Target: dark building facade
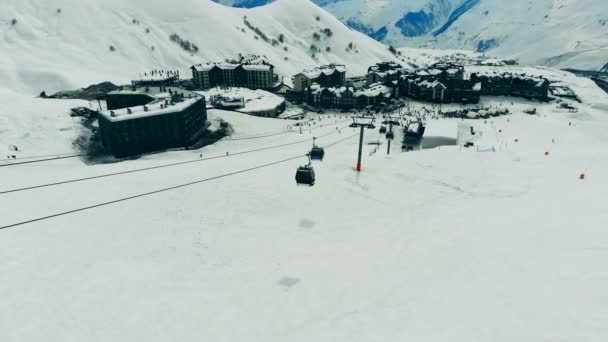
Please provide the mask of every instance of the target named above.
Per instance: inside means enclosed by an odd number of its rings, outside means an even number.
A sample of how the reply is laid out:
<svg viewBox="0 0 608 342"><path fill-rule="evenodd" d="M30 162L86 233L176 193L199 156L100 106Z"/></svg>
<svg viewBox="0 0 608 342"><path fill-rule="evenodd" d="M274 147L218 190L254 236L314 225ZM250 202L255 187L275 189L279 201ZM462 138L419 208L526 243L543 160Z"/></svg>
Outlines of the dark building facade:
<svg viewBox="0 0 608 342"><path fill-rule="evenodd" d="M445 63L438 63L427 69L419 70L414 73L406 73L401 76L399 82L399 92L401 96L409 97L415 100L438 103L451 103L474 104L479 102L481 91L481 84L473 80L468 80L464 78L464 67L460 65Z"/></svg>
<svg viewBox="0 0 608 342"><path fill-rule="evenodd" d="M482 83L481 92L482 95L491 95L514 96L535 99L542 101L547 101L549 96L549 86L550 82L546 79L541 77L535 77L522 74L503 73L499 74L486 74L480 75L473 73L470 77L471 81Z"/></svg>
<svg viewBox="0 0 608 342"><path fill-rule="evenodd" d="M451 80L441 81L437 79L420 78L411 76L404 76L400 79L399 88L400 95L421 101L440 103L454 103L471 104L478 103L480 99L480 94L481 84L466 80Z"/></svg>
<svg viewBox="0 0 608 342"><path fill-rule="evenodd" d="M395 97L395 92L393 88L380 83L378 83L361 90L356 90L352 87L332 87L326 88L316 84L311 87L310 92L307 96L306 102L310 105L323 108L330 108L349 109L357 107L373 106L388 102Z"/></svg>
<svg viewBox="0 0 608 342"><path fill-rule="evenodd" d="M402 66L394 62L381 62L383 63L378 63L368 68L368 71L366 77L366 83L368 86L379 82L384 83L389 83L394 81L398 81L403 72Z"/></svg>
<svg viewBox="0 0 608 342"><path fill-rule="evenodd" d="M204 97L198 97L186 99L176 94L170 99L158 100L145 106L105 111L99 116L99 123L101 139L104 147L107 151L117 157L124 157L171 148L186 147L192 144L205 132L207 125L207 118L206 105Z"/></svg>
<svg viewBox="0 0 608 342"><path fill-rule="evenodd" d="M294 90L297 92L305 92L311 86L316 83L323 87L341 87L346 85L346 67L343 65L330 64L319 67L312 70L308 70L300 73L293 76L293 80Z"/></svg>
<svg viewBox="0 0 608 342"><path fill-rule="evenodd" d="M268 63L256 64L240 64L220 63L218 64L203 64L192 66L191 69L193 77L193 84L196 89L207 89L218 86L222 87L243 87L253 89L269 89L273 87L275 81L274 66Z"/></svg>

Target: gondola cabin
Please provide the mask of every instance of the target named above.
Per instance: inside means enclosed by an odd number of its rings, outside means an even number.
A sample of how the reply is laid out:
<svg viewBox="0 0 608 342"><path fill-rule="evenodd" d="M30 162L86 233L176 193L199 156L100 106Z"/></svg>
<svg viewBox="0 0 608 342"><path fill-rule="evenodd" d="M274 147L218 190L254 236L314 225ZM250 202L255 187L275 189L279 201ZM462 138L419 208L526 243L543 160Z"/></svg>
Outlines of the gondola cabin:
<svg viewBox="0 0 608 342"><path fill-rule="evenodd" d="M309 164L310 165L300 166L298 169L296 173L295 178L297 185L301 185L314 186L315 182L315 175L314 168Z"/></svg>
<svg viewBox="0 0 608 342"><path fill-rule="evenodd" d="M314 146L311 151L310 154L311 159L313 160L317 160L322 161L324 158L324 149L320 147L316 146Z"/></svg>

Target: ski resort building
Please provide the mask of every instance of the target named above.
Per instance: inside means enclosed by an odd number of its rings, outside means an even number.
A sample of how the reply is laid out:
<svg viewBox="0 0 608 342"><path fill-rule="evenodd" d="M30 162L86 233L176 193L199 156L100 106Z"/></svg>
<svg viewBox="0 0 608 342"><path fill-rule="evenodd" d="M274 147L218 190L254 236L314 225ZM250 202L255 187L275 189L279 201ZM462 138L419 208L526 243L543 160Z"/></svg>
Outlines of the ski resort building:
<svg viewBox="0 0 608 342"><path fill-rule="evenodd" d="M498 73L484 74L480 75L476 73L471 74L470 79L474 82L481 82L481 95L487 95L514 96L540 100L541 101L548 101L549 87L550 82L546 78L529 76L524 74L516 74L508 73Z"/></svg>
<svg viewBox="0 0 608 342"><path fill-rule="evenodd" d="M203 91L197 91L198 94L204 96L212 106L216 108L225 109L261 117L277 117L286 110L286 102L283 97L265 90L257 89L254 90L240 87L233 88L213 88Z"/></svg>
<svg viewBox="0 0 608 342"><path fill-rule="evenodd" d="M404 76L400 79L399 88L399 92L401 96L408 97L416 100L437 103L454 103L471 104L478 103L480 99L481 84L472 82L468 80L454 80L442 81L434 78L428 79L409 76Z"/></svg>
<svg viewBox="0 0 608 342"><path fill-rule="evenodd" d="M412 74L404 73L399 80L399 95L417 100L438 103L458 103L467 104L478 103L480 99L481 87L481 83L464 79L464 67L460 65L443 63L436 64L427 69L419 70Z"/></svg>
<svg viewBox="0 0 608 342"><path fill-rule="evenodd" d="M207 125L206 101L204 97L197 96L187 98L177 92L165 99L158 99L146 105L106 111L101 112L99 116L99 124L101 139L105 150L117 157L124 157L171 148L186 147L198 140L205 132Z"/></svg>
<svg viewBox="0 0 608 342"><path fill-rule="evenodd" d="M307 70L293 76L292 80L293 82L295 92L304 92L311 86L316 83L323 87L341 87L346 85L346 67L343 65L330 64L330 65L321 66L311 70Z"/></svg>
<svg viewBox="0 0 608 342"><path fill-rule="evenodd" d="M337 87L323 88L316 84L311 89L308 103L316 107L327 108L337 108L348 109L356 106L355 89L351 87Z"/></svg>
<svg viewBox="0 0 608 342"><path fill-rule="evenodd" d="M210 63L195 65L191 67L194 88L201 90L219 86L220 87L243 87L253 89L269 89L273 87L275 82L274 66L267 63L255 64Z"/></svg>
<svg viewBox="0 0 608 342"><path fill-rule="evenodd" d="M403 72L402 66L394 62L381 62L383 63L378 63L368 68L368 71L366 77L366 83L368 86L377 83L387 83L395 81L398 81Z"/></svg>
<svg viewBox="0 0 608 342"><path fill-rule="evenodd" d="M371 85L365 89L357 91L354 95L356 99L356 105L359 107L363 107L371 105L378 105L382 103L386 103L396 96L395 88L386 85L381 83L377 83Z"/></svg>
<svg viewBox="0 0 608 342"><path fill-rule="evenodd" d="M332 108L349 109L357 107L363 107L371 105L377 105L383 102L387 102L394 98L395 92L394 88L378 83L361 90L357 90L352 87L342 86L344 87L330 87L326 88L315 84L310 87L310 93L307 97L307 103L312 106L324 108Z"/></svg>

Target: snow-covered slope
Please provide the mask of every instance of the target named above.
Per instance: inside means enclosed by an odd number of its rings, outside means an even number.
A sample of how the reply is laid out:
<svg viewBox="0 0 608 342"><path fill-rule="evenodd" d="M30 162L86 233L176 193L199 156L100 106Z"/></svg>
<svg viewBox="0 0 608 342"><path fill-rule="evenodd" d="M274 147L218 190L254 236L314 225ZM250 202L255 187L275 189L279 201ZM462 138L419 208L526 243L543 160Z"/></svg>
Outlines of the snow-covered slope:
<svg viewBox="0 0 608 342"><path fill-rule="evenodd" d="M0 86L33 93L73 88L108 80L116 82L127 81L153 69L179 69L185 72L194 63L236 58L239 53L265 55L285 77L321 63L333 62L346 64L350 74L362 74L369 65L381 60L391 60L392 56L385 46L347 27L334 17L307 0L282 0L267 6L254 9L239 9L222 6L209 0L177 0L170 3L159 0L89 0L57 0L52 2L33 0L4 0L1 18L6 27L0 32ZM168 38L174 33L198 46L198 53L187 52ZM319 40L312 37L323 29L331 29L331 36L320 34ZM245 15L251 25L260 29L261 35L244 24ZM285 42L272 45L272 41L282 34ZM351 41L356 47L348 52L346 48ZM312 44L319 48L313 59ZM270 41L265 41L262 34Z"/></svg>
<svg viewBox="0 0 608 342"><path fill-rule="evenodd" d="M478 0L313 0L350 26L380 41L397 46L469 49L489 52L498 56L517 59L523 63L589 69L598 69L608 61L608 7L605 0L542 0L538 1L518 0L506 1ZM259 6L269 1L249 1L217 0L227 5L248 6Z"/></svg>
<svg viewBox="0 0 608 342"><path fill-rule="evenodd" d="M484 97L482 106L507 106L514 114L485 120L428 120L426 137L447 140L456 138L460 124L474 126L476 148L450 146L402 154L396 145L387 157L385 137L376 130L366 130L362 174L354 172L359 132L342 124L333 114L316 114L312 133L286 132L294 122L209 110L210 119L224 119L235 127L235 136L199 150L165 152L119 163L88 165L75 158L0 168L0 191L182 162L186 164L0 195L0 226L80 208L213 177L210 181L0 231L0 342L44 341L251 342L485 341L500 342L576 341L603 342L608 338L608 272L606 265L608 238L605 197L608 192L608 97L589 80L560 71L513 68L561 80L582 98L578 114L556 109L554 103L540 104L514 98ZM0 88L0 152L10 143L20 146L19 157L65 152L78 127L65 112L75 101L51 101L3 94ZM241 173L235 172L305 154L310 148L313 135L326 150L325 161L314 163L318 183L312 188L296 187L294 173L305 157ZM521 113L528 106L538 107L537 117Z"/></svg>

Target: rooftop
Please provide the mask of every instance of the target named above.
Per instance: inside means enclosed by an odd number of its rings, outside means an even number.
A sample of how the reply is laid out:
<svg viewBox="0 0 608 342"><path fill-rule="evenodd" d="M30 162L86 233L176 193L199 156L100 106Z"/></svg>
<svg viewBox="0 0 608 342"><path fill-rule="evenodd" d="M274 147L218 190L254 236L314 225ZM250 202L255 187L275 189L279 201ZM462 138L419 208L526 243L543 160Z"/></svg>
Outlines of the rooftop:
<svg viewBox="0 0 608 342"><path fill-rule="evenodd" d="M303 71L301 74L311 79L319 77L321 74L330 75L337 71L338 72L346 72L346 67L343 65L329 64L331 65L326 65L322 66L312 69Z"/></svg>
<svg viewBox="0 0 608 342"><path fill-rule="evenodd" d="M370 97L374 97L380 95L391 95L393 91L393 89L381 83L371 84L368 88L356 92L354 97L365 96Z"/></svg>
<svg viewBox="0 0 608 342"><path fill-rule="evenodd" d="M233 87L228 89L214 88L203 91L198 91L197 93L209 99L214 96L220 95L220 96L228 98L236 98L244 100L244 107L238 111L250 113L272 110L281 105L286 101L281 97L267 91L261 90L254 90L246 88Z"/></svg>
<svg viewBox="0 0 608 342"><path fill-rule="evenodd" d="M354 92L355 91L353 87L348 87L344 86L340 87L334 87L322 88L317 84L312 84L317 86L312 91L313 94L319 94L323 91L326 90L333 94L337 97L341 97L343 93L347 91Z"/></svg>
<svg viewBox="0 0 608 342"><path fill-rule="evenodd" d="M250 63L239 63L217 62L209 63L200 64L192 66L193 69L200 72L205 71L209 71L215 67L217 67L223 70L231 70L235 69L241 65L245 70L256 71L267 71L272 69L274 67L270 64Z"/></svg>
<svg viewBox="0 0 608 342"><path fill-rule="evenodd" d="M143 94L158 99L163 99L171 97L172 93L177 93L184 94L185 97L196 96L197 94L193 92L176 87L137 87L125 86L120 89L113 91L107 94L116 95L126 95Z"/></svg>
<svg viewBox="0 0 608 342"><path fill-rule="evenodd" d="M169 104L165 107L165 100L159 99L147 105L115 110L105 110L100 113L103 117L110 121L114 122L159 115L169 114L184 110L203 98L198 95L197 97L186 98L182 101L171 104L171 100L167 100Z"/></svg>

